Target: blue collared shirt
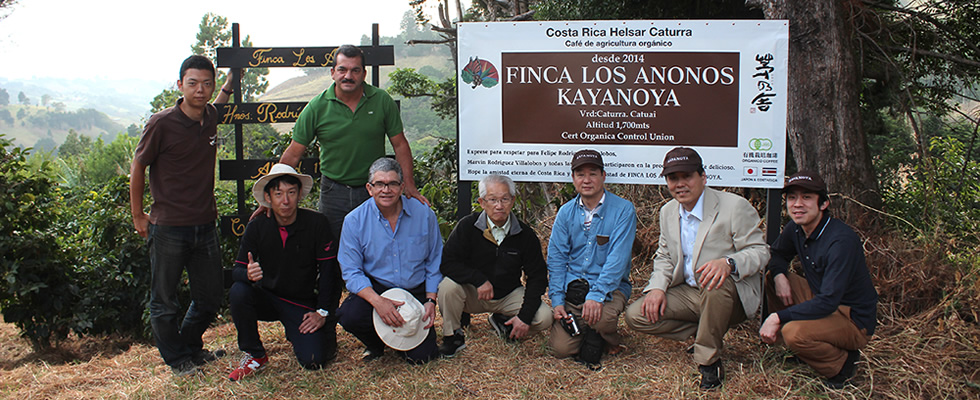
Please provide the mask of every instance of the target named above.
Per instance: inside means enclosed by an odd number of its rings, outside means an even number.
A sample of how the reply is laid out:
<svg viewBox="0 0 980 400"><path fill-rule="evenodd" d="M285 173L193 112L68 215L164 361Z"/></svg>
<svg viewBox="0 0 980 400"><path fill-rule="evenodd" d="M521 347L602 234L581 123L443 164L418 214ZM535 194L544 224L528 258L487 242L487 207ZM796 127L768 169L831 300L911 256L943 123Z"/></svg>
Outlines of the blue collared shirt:
<svg viewBox="0 0 980 400"><path fill-rule="evenodd" d="M411 289L423 284L427 293L436 293L442 276L439 270L443 245L436 216L432 210L417 200L402 196L402 210L398 217L395 231L391 229L388 221L382 215L373 198L367 200L348 214L344 221L338 257L346 287L353 295L372 285L371 278L388 287Z"/></svg>
<svg viewBox="0 0 980 400"><path fill-rule="evenodd" d="M604 204L595 211L591 222L587 227L585 223L587 213L578 197L564 204L559 210L553 226L548 248L549 294L553 307L564 304L566 284L576 279L583 278L589 282L590 290L585 299L601 302L611 300L613 291L620 290L628 299L631 294L629 275L631 264L631 253L636 231L636 213L632 203L605 190Z"/></svg>

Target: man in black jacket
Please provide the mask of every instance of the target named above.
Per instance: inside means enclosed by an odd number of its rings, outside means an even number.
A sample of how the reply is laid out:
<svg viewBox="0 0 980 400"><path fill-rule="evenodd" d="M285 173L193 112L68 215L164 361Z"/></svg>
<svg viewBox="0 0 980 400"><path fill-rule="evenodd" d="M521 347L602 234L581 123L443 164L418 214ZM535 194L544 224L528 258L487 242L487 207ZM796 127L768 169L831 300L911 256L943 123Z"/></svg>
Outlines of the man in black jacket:
<svg viewBox="0 0 980 400"><path fill-rule="evenodd" d="M479 182L479 203L484 211L472 214L461 219L444 246L442 262L440 269L444 277L438 288L438 301L443 319L443 342L439 352L445 357L451 357L466 346L460 322L461 312L473 313L491 312L489 321L499 335L507 339L518 339L550 328L552 320L550 308L541 301L547 286L547 267L542 254L540 242L533 230L512 213L516 192L515 183L504 175L489 175ZM527 288L521 285L522 272L526 277Z"/></svg>
<svg viewBox="0 0 980 400"><path fill-rule="evenodd" d="M261 213L246 226L233 272L234 282L230 290L231 314L237 330L239 349L245 353L239 367L230 374L230 379L236 381L264 367L269 360L259 336L257 321L281 321L299 363L306 369L318 369L336 357L336 310L342 282L337 277L337 247L325 216L315 211L298 208L298 202L309 194L313 181L309 175L299 174L287 164L275 164L268 175L259 179L253 187L253 196L264 206L272 210L273 218Z"/></svg>
<svg viewBox="0 0 980 400"><path fill-rule="evenodd" d="M840 220L829 216L829 199L825 183L818 174L807 171L801 171L789 178L784 189L788 213L792 219L771 246L771 258L769 263L766 294L769 306L774 312L767 317L760 328L760 335L763 341L770 344L783 342L801 359L825 377L824 384L832 388L842 388L855 373L855 363L859 357L859 350L869 342L876 326L876 308L878 297L867 267L861 240L852 229ZM789 263L795 256L799 257L805 277L789 271Z"/></svg>

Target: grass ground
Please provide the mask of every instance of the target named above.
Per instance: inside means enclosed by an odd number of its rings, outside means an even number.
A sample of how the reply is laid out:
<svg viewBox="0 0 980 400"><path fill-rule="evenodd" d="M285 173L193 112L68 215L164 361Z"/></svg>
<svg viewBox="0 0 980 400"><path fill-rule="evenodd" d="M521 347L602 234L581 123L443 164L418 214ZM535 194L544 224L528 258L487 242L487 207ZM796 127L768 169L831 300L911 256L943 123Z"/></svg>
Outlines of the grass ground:
<svg viewBox="0 0 980 400"><path fill-rule="evenodd" d="M761 344L756 335L757 322L751 320L728 333L725 363L727 378L722 390L703 392L697 389L698 375L684 344L636 334L621 326L629 351L612 358L604 358L602 371L592 372L569 360L558 360L549 355L544 334L512 345L495 337L484 314L477 314L467 333L467 347L455 358L435 361L423 366L408 366L389 350L382 359L367 363L360 361L362 346L346 332L339 333L339 358L325 371L304 371L297 363L278 323L263 323L260 330L271 359L268 368L238 383L226 379L241 355L236 346L234 325L224 321L207 332L205 340L209 347L226 349L231 354L203 368L202 373L186 378L173 377L151 344L115 337L74 338L47 352L34 353L11 324L0 324L0 397L8 399L186 399L290 398L381 399L483 398L506 399L747 398L978 398L978 372L962 367L980 364L976 344L980 342L975 325L946 326L944 331L958 334L928 337L914 327L902 327L897 324L884 325L864 353L853 385L838 391L825 389L809 367L785 361L786 350Z"/></svg>

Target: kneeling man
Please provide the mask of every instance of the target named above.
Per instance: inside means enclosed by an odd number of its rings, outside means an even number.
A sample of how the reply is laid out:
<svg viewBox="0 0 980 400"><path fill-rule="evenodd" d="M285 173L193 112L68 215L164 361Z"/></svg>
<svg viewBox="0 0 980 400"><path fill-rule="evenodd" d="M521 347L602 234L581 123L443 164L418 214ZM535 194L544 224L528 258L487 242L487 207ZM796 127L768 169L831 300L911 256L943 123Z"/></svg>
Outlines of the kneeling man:
<svg viewBox="0 0 980 400"><path fill-rule="evenodd" d="M852 229L840 220L829 216L829 199L825 183L819 175L808 171L802 171L790 177L784 190L786 199L787 212L791 218L771 248L771 259L768 266L767 299L772 314L767 317L760 328L760 335L766 343L784 342L797 356L826 378L823 383L832 388L842 388L855 373L855 364L859 357L859 350L869 342L876 326L876 308L878 296L869 274L861 241ZM789 262L798 255L806 278L788 271Z"/></svg>
<svg viewBox="0 0 980 400"><path fill-rule="evenodd" d="M438 299L443 319L443 342L439 352L446 357L451 357L466 346L459 316L462 312L473 313L492 312L489 321L499 335L507 339L516 339L545 330L551 326L552 317L550 308L541 301L547 285L547 267L542 255L540 242L533 230L512 212L516 194L516 184L508 177L501 175L488 175L479 182L479 203L484 211L463 217L450 235L444 248L441 267L444 278L439 286ZM522 272L526 280L527 288L521 284Z"/></svg>
<svg viewBox="0 0 980 400"><path fill-rule="evenodd" d="M724 335L730 327L754 316L761 302L761 270L770 257L760 226L760 216L748 201L737 195L708 188L701 157L695 150L678 146L667 153L662 172L673 199L660 209L660 233L659 244L653 260L653 270L643 298L633 303L627 310L625 321L633 330L680 341L695 335L693 355L701 374L700 388L711 389L720 386L724 377L721 355Z"/></svg>
<svg viewBox="0 0 980 400"><path fill-rule="evenodd" d="M259 337L257 321L280 320L300 364L306 369L318 369L336 357L337 344L334 324L324 325L332 318L337 306L334 294L341 290L341 283L335 278L337 269L336 248L326 217L315 211L298 208L298 202L311 191L313 180L309 175L299 174L287 164L276 164L267 175L259 179L253 187L253 195L260 204L272 210L273 218L260 214L247 225L233 272L234 282L230 290L230 305L232 317L237 330L239 347L245 354L239 367L230 374L230 379L236 381L264 367L269 359Z"/></svg>
<svg viewBox="0 0 980 400"><path fill-rule="evenodd" d="M424 363L439 356L433 327L438 286L442 278L439 268L442 255L442 239L434 212L417 199L403 196L404 179L401 167L394 159L382 157L369 167L369 179L366 186L371 197L352 211L345 217L338 258L346 285L350 293L340 309L340 324L366 346L363 359L368 362L382 356L385 344L375 329L373 311L388 326L397 328L407 323L399 309L405 302L391 299L380 295L393 288L405 289L424 305L421 321L425 321L422 329L429 331L419 345L398 353L412 364Z"/></svg>
<svg viewBox="0 0 980 400"><path fill-rule="evenodd" d="M594 150L586 149L575 153L571 162L573 184L578 195L560 207L553 225L548 250L549 288L554 320L550 334L550 345L556 357L561 358L576 355L578 360L594 371L600 367L600 359L603 353L618 354L623 348L620 335L617 331L619 316L624 310L632 289L629 279L631 264L631 253L636 231L636 212L632 203L606 190L604 184L606 175L601 154Z"/></svg>

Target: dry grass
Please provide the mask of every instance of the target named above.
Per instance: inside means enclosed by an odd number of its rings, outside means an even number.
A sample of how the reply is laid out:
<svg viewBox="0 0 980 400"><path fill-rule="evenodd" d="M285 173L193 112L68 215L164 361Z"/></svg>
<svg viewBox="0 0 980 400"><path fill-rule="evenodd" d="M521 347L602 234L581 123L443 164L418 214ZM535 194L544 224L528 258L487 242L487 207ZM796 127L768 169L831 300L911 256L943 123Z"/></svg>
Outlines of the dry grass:
<svg viewBox="0 0 980 400"><path fill-rule="evenodd" d="M683 352L687 344L636 334L619 324L628 352L603 361L604 369L594 373L569 360L556 360L547 352L545 334L513 345L495 338L484 314L474 316L473 324L467 331L467 347L454 359L435 361L423 366L411 367L389 351L382 359L367 364L359 360L363 346L341 329L339 358L323 371L304 371L297 363L278 323L262 323L260 330L272 362L267 369L237 384L226 379L239 360L233 325L224 321L206 333L205 340L211 348L226 348L232 354L202 369L203 373L187 378L174 378L152 345L116 337L73 338L56 349L37 355L10 324L0 324L0 399L251 398L428 399L432 398L559 399L682 398L869 398L902 399L937 398L974 399L980 397L980 318L980 285L975 275L964 276L942 261L942 251L932 248L921 249L883 233L858 232L864 239L870 267L881 296L878 331L864 353L852 386L840 391L825 390L810 367L786 362L787 350L762 344L757 337L758 321L748 321L726 335L725 365L728 377L721 391L703 392L697 389L698 374L690 356ZM641 289L649 275L649 258L659 235L656 213L642 213L638 224L636 245L632 282ZM613 189L634 201L638 209L655 210L667 200L656 187L623 186ZM536 228L546 244L553 215L536 215ZM635 288L632 301L640 296Z"/></svg>

